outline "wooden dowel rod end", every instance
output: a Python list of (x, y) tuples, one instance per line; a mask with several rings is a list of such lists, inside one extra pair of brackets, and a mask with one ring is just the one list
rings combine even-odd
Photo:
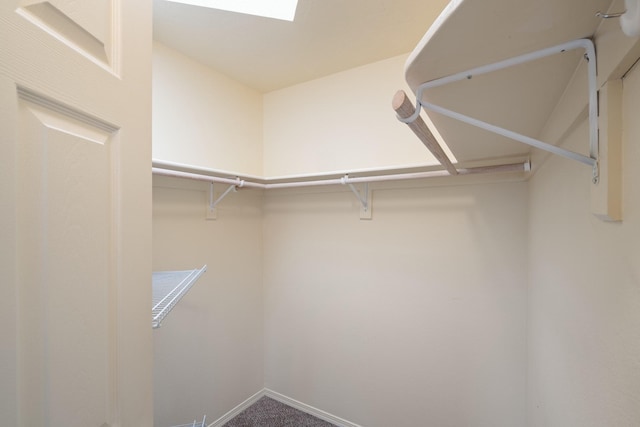
[[(418, 116), (414, 121), (407, 124), (434, 156), (446, 169), (451, 175), (457, 175), (458, 172), (447, 156), (438, 142), (431, 132), (422, 118)], [(406, 93), (402, 90), (398, 90), (392, 100), (392, 107), (400, 118), (405, 119), (411, 116), (415, 113), (416, 109), (409, 99)]]

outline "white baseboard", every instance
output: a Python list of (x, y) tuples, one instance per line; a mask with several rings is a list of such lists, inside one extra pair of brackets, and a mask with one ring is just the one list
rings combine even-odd
[(273, 399), (323, 420), (331, 423), (339, 427), (362, 427), (359, 425), (348, 421), (311, 406), (298, 401), (269, 389), (264, 388), (264, 395)]
[(215, 421), (207, 425), (207, 427), (221, 427), (240, 413), (264, 396), (268, 397), (299, 410), (331, 423), (339, 427), (363, 427), (359, 425), (348, 421), (311, 406), (269, 389), (265, 388), (250, 397), (227, 413)]
[(241, 412), (253, 404), (265, 395), (265, 389), (262, 389), (238, 405), (230, 411), (210, 424), (207, 425), (207, 427), (220, 427), (222, 426), (236, 416)]

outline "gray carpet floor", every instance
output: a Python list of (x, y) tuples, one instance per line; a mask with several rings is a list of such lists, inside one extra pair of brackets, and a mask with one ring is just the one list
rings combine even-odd
[(301, 411), (286, 405), (268, 397), (264, 396), (224, 425), (224, 427), (335, 427), (334, 425)]

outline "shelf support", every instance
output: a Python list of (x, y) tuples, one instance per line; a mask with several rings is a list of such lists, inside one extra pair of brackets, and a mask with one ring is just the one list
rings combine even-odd
[(371, 219), (372, 217), (371, 212), (372, 192), (369, 188), (369, 185), (366, 181), (363, 185), (363, 191), (364, 195), (361, 194), (349, 180), (349, 176), (345, 175), (341, 180), (341, 183), (348, 186), (352, 192), (361, 204), (360, 215), (360, 219)]
[(206, 219), (209, 220), (213, 220), (217, 218), (217, 212), (216, 207), (231, 191), (236, 192), (238, 186), (242, 187), (244, 181), (238, 179), (240, 184), (233, 184), (228, 187), (218, 198), (214, 200), (214, 183), (210, 181), (209, 194), (209, 203), (208, 203)]
[(214, 209), (231, 191), (237, 192), (237, 186), (235, 185), (230, 185), (225, 192), (223, 192), (214, 202), (213, 199), (214, 189), (214, 185), (212, 182), (210, 185), (210, 208)]
[[(412, 123), (418, 119), (422, 107), (454, 119), (506, 137), (554, 154), (578, 161), (591, 167), (593, 171), (592, 180), (595, 185), (599, 180), (598, 157), (598, 108), (596, 70), (596, 57), (594, 43), (588, 39), (579, 39), (491, 64), (475, 68), (423, 83), (416, 90), (416, 108), (414, 113), (407, 117), (397, 116), (400, 121), (406, 123)], [(588, 63), (589, 119), (589, 129), (590, 137), (589, 156), (582, 155), (501, 127), (493, 125), (439, 106), (423, 101), (423, 94), (428, 89), (463, 80), (473, 79), (473, 77), (558, 54), (575, 49), (582, 49), (586, 50), (585, 57)]]

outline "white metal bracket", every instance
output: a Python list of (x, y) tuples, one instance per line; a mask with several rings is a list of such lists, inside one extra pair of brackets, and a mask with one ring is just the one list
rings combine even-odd
[(359, 191), (355, 187), (349, 180), (349, 176), (345, 175), (341, 180), (341, 183), (348, 186), (353, 193), (361, 204), (360, 215), (360, 219), (372, 219), (372, 192), (369, 188), (369, 184), (365, 182), (363, 185), (363, 191), (364, 195)]
[[(593, 168), (592, 182), (597, 183), (599, 179), (598, 152), (598, 105), (596, 73), (596, 57), (594, 43), (588, 39), (579, 39), (491, 64), (479, 67), (426, 82), (417, 87), (416, 94), (416, 110), (414, 114), (406, 118), (397, 117), (403, 123), (410, 123), (418, 118), (422, 107), (454, 119), (509, 138), (545, 151), (578, 161)], [(463, 80), (470, 79), (475, 76), (484, 74), (558, 54), (575, 49), (582, 49), (586, 51), (585, 58), (588, 62), (589, 118), (590, 146), (589, 157), (521, 134), (444, 108), (434, 104), (423, 101), (424, 90)]]
[(214, 183), (210, 181), (209, 194), (209, 202), (207, 208), (206, 220), (213, 220), (217, 219), (217, 211), (216, 207), (231, 191), (236, 192), (238, 187), (242, 187), (244, 185), (244, 181), (237, 178), (239, 184), (233, 184), (228, 187), (216, 200), (214, 194)]

